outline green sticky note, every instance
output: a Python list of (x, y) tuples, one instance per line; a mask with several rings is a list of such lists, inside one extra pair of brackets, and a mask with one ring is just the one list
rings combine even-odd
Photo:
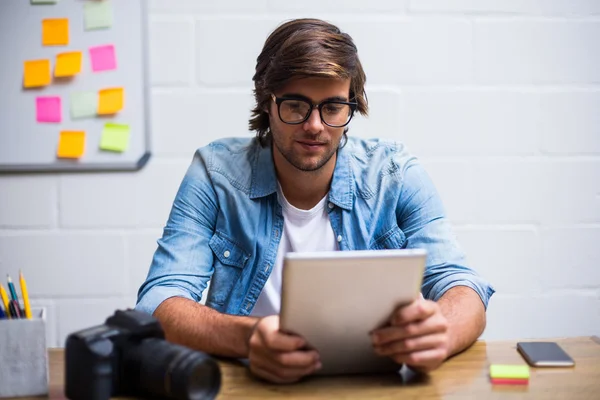
[(57, 0), (30, 0), (30, 3), (33, 4), (56, 4), (57, 2)]
[(102, 133), (100, 144), (100, 149), (110, 151), (119, 152), (123, 152), (127, 150), (129, 146), (130, 132), (130, 128), (127, 124), (105, 123)]
[(94, 91), (87, 92), (75, 92), (71, 94), (70, 99), (70, 114), (73, 119), (95, 117), (98, 105), (98, 94)]
[(112, 27), (113, 19), (112, 5), (110, 0), (92, 0), (86, 2), (84, 5), (84, 21), (86, 30), (90, 30), (108, 28)]
[(490, 376), (492, 379), (501, 378), (508, 379), (512, 378), (523, 379), (528, 379), (530, 375), (529, 368), (527, 365), (501, 365), (497, 364), (495, 365), (490, 365)]

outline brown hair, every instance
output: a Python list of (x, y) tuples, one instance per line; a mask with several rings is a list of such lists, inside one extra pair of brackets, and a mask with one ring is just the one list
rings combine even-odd
[[(366, 78), (357, 53), (357, 49), (351, 37), (332, 24), (318, 19), (297, 19), (285, 23), (278, 27), (267, 39), (260, 55), (258, 56), (253, 80), (255, 84), (254, 93), (256, 104), (249, 122), (250, 130), (256, 130), (258, 139), (264, 146), (270, 141), (271, 135), (267, 109), (273, 93), (294, 78), (321, 77), (336, 79), (350, 79), (350, 100), (358, 103), (357, 110), (363, 115), (367, 116), (368, 108), (364, 87)], [(344, 132), (344, 140), (346, 137), (347, 127)]]

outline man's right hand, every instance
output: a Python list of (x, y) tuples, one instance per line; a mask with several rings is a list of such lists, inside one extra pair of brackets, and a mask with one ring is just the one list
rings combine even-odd
[(306, 345), (306, 341), (300, 336), (287, 334), (279, 331), (279, 316), (275, 315), (262, 318), (256, 325), (249, 340), (249, 359), (251, 372), (256, 376), (275, 383), (293, 383), (305, 376), (313, 373), (322, 367), (319, 359), (319, 355), (316, 350), (300, 350)]

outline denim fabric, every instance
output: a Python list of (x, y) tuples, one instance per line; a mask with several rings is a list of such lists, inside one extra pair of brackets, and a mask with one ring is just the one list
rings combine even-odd
[[(262, 148), (254, 138), (231, 138), (216, 141), (197, 151), (180, 187), (146, 279), (139, 291), (137, 309), (152, 313), (161, 302), (175, 295), (199, 301), (210, 280), (206, 305), (228, 314), (249, 315), (274, 265), (283, 226), (282, 210), (276, 195), (277, 183), (270, 145)], [(328, 198), (329, 218), (341, 250), (424, 248), (428, 254), (422, 289), (423, 297), (437, 301), (448, 289), (458, 285), (470, 287), (477, 292), (486, 308), (494, 289), (473, 270), (468, 267), (445, 215), (441, 200), (431, 180), (416, 158), (407, 152), (402, 144), (381, 141), (349, 138), (347, 144), (340, 149)]]

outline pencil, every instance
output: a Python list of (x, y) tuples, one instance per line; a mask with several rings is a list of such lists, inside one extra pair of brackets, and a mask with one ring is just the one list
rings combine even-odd
[(7, 276), (8, 286), (11, 296), (12, 300), (14, 300), (18, 302), (18, 298), (12, 279), (8, 273)]
[(22, 317), (17, 300), (12, 300), (10, 303), (10, 311), (13, 318), (17, 319), (22, 318)]
[(25, 313), (25, 315), (27, 319), (31, 319), (32, 317), (31, 309), (29, 299), (28, 291), (26, 282), (22, 273), (22, 271), (19, 271), (19, 278), (20, 282), (21, 292), (23, 298)]
[(10, 318), (10, 313), (9, 302), (7, 294), (1, 283), (0, 286), (0, 296), (4, 305), (4, 307), (6, 311), (7, 317)]

